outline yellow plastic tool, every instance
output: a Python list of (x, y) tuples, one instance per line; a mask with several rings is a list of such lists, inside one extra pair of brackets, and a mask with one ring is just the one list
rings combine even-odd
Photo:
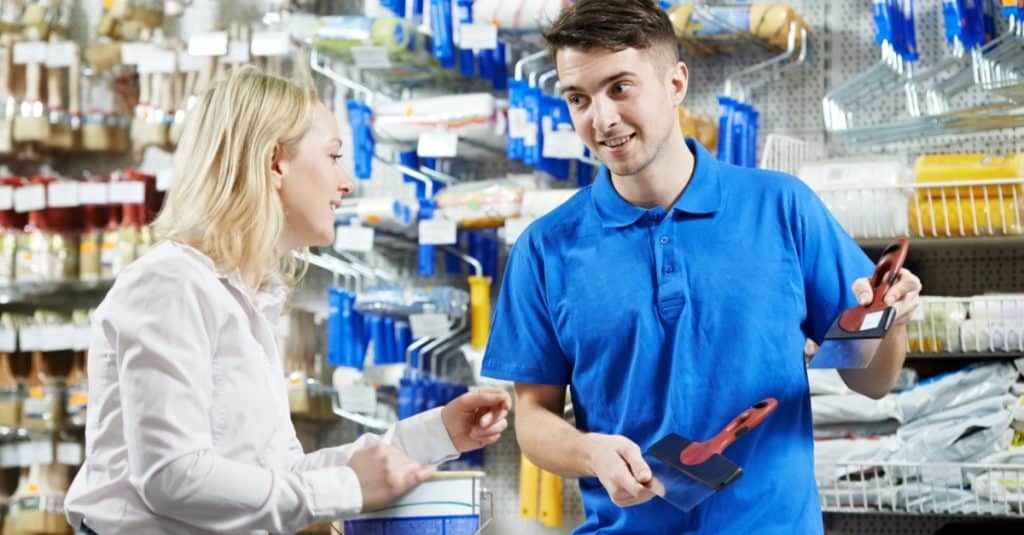
[(471, 346), (477, 349), (485, 348), (489, 337), (491, 317), (491, 278), (484, 276), (472, 276), (468, 277), (470, 297), (471, 329)]
[(538, 501), (540, 481), (540, 469), (527, 458), (525, 454), (521, 454), (520, 479), (520, 517), (527, 519), (538, 519)]
[(563, 481), (561, 477), (549, 472), (542, 470), (540, 476), (540, 521), (544, 526), (551, 527), (558, 527), (562, 525), (563, 510), (562, 506), (563, 492)]

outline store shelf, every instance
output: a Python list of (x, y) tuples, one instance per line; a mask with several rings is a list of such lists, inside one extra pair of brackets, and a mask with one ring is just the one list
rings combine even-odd
[[(998, 249), (1019, 247), (1024, 249), (1024, 235), (1011, 235), (1009, 236), (958, 237), (910, 237), (912, 255), (915, 250), (925, 251), (957, 249), (966, 250), (999, 248)], [(892, 238), (864, 238), (855, 240), (864, 250), (881, 250), (892, 242)]]
[(908, 515), (932, 515), (939, 514), (1024, 519), (1024, 494), (1021, 489), (1024, 478), (1024, 466), (994, 464), (912, 463), (815, 463), (815, 471), (823, 513), (856, 513), (871, 514), (886, 513)]
[(955, 352), (933, 353), (910, 352), (906, 355), (908, 359), (932, 360), (955, 360), (959, 359), (982, 360), (1012, 360), (1024, 358), (1024, 352)]
[(103, 280), (90, 282), (76, 281), (48, 282), (17, 283), (9, 284), (0, 284), (0, 304), (17, 303), (36, 298), (68, 293), (83, 294), (98, 292), (106, 292), (113, 285), (113, 280)]

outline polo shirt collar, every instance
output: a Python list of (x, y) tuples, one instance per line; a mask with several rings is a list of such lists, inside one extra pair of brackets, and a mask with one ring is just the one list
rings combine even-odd
[[(704, 147), (691, 138), (686, 138), (686, 145), (694, 156), (695, 165), (692, 177), (673, 207), (674, 211), (699, 215), (716, 213), (721, 204), (721, 186), (719, 181), (718, 162)], [(602, 173), (593, 185), (593, 197), (596, 209), (605, 227), (624, 227), (632, 225), (642, 218), (649, 210), (629, 203), (615, 189), (611, 181), (610, 173)]]

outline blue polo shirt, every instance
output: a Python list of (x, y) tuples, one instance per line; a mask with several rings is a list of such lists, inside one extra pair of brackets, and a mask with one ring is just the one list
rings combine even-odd
[(724, 164), (691, 139), (686, 140), (697, 161), (689, 184), (671, 210), (638, 208), (622, 199), (608, 179), (599, 180), (529, 227), (511, 250), (483, 365), (483, 375), (524, 383), (571, 386), (577, 428), (583, 431), (627, 436), (644, 449), (669, 432), (702, 441), (710, 438), (741, 411), (765, 397), (776, 397), (780, 406), (760, 426), (727, 449), (726, 456), (744, 468), (743, 477), (686, 514), (658, 498), (636, 507), (616, 507), (595, 477), (579, 480), (587, 519), (574, 533), (749, 533), (766, 534), (821, 533), (823, 528), (813, 471), (812, 420), (803, 351), (805, 337), (820, 341), (840, 311), (856, 304), (851, 288), (855, 278), (871, 275), (874, 266), (811, 190), (789, 175)]

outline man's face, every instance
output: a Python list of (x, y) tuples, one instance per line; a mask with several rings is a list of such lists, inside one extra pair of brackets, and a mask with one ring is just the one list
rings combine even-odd
[(685, 95), (687, 78), (686, 66), (681, 63), (672, 64), (655, 49), (641, 50), (630, 48), (615, 52), (604, 49), (583, 50), (568, 48), (557, 51), (556, 59), (559, 77), (576, 131), (591, 150), (617, 176), (630, 176), (643, 172), (658, 157), (674, 129), (678, 129), (677, 108)]

